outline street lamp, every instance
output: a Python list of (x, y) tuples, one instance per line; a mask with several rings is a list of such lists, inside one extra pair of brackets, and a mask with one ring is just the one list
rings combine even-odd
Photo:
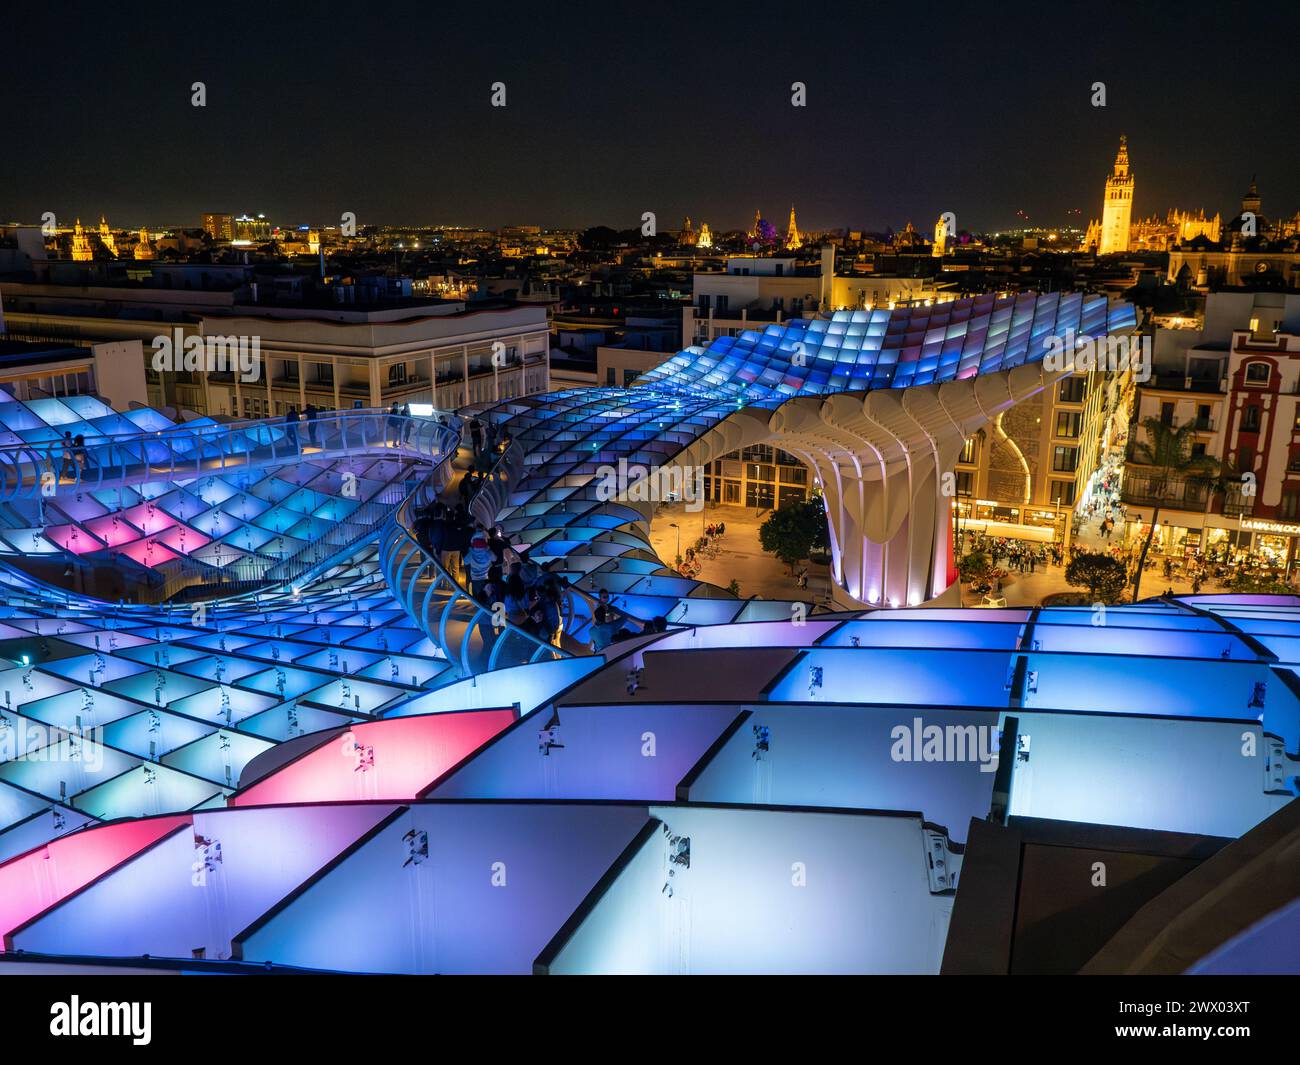
[(669, 523), (669, 527), (677, 529), (677, 536), (676, 557), (679, 561), (681, 558), (681, 529), (678, 523), (672, 522), (674, 523)]

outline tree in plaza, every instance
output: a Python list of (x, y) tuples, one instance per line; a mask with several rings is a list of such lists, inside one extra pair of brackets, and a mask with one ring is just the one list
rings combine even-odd
[(1210, 456), (1191, 454), (1196, 430), (1193, 421), (1180, 425), (1167, 425), (1158, 417), (1150, 416), (1142, 420), (1141, 425), (1147, 436), (1146, 441), (1135, 441), (1132, 451), (1132, 461), (1149, 469), (1143, 471), (1147, 478), (1147, 493), (1153, 501), (1153, 510), (1147, 535), (1144, 541), (1133, 582), (1133, 601), (1138, 602), (1142, 574), (1159, 518), (1160, 508), (1174, 486), (1190, 477), (1209, 477), (1219, 468), (1219, 462)]
[(1123, 562), (1103, 552), (1078, 551), (1066, 567), (1065, 580), (1070, 586), (1086, 588), (1092, 602), (1111, 604), (1118, 601), (1127, 583), (1126, 569)]
[(1291, 594), (1295, 591), (1282, 579), (1271, 573), (1250, 572), (1243, 570), (1236, 574), (1231, 583), (1231, 590), (1236, 593), (1261, 594)]
[(760, 527), (759, 535), (762, 548), (790, 566), (792, 574), (796, 563), (808, 557), (813, 549), (828, 546), (828, 540), (824, 510), (819, 498), (789, 504), (771, 512)]
[(975, 582), (986, 576), (992, 568), (992, 564), (987, 552), (981, 549), (975, 549), (962, 556), (957, 563), (960, 579), (967, 582)]

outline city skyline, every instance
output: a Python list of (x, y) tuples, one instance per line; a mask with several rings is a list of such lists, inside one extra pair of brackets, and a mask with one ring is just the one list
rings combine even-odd
[[(686, 214), (718, 231), (742, 227), (756, 205), (779, 221), (794, 200), (806, 229), (922, 227), (949, 209), (962, 229), (993, 231), (1019, 225), (1086, 225), (1120, 134), (1128, 135), (1139, 187), (1135, 212), (1228, 207), (1257, 173), (1266, 207), (1289, 213), (1300, 200), (1300, 148), (1269, 131), (1285, 128), (1297, 76), (1278, 63), (1250, 64), (1250, 77), (1207, 80), (1195, 72), (1215, 59), (1203, 41), (1238, 37), (1242, 27), (1224, 11), (1194, 5), (1094, 6), (1073, 40), (1032, 7), (1012, 7), (984, 48), (991, 25), (987, 17), (810, 11), (796, 27), (760, 9), (720, 6), (706, 13), (668, 4), (651, 20), (574, 5), (562, 23), (524, 8), (513, 14), (509, 40), (499, 35), (500, 12), (469, 13), (452, 28), (414, 11), (400, 33), (364, 15), (300, 24), (271, 9), (257, 11), (256, 32), (215, 35), (202, 13), (161, 10), (151, 22), (153, 50), (96, 21), (108, 17), (88, 6), (58, 23), (30, 8), (15, 16), (15, 38), (57, 42), (59, 78), (49, 82), (42, 49), (17, 49), (0, 78), (11, 107), (10, 143), (40, 143), (0, 187), (0, 217), (22, 219), (116, 216), (131, 223), (184, 219), (198, 211), (256, 209), (271, 217), (325, 223), (345, 211), (388, 225), (442, 217), (491, 228), (530, 222), (558, 228), (635, 227), (652, 210), (661, 229), (676, 228)], [(1251, 29), (1262, 40), (1284, 33), (1284, 7), (1257, 11)], [(202, 82), (204, 107), (193, 106), (192, 85)], [(1094, 107), (1097, 83), (1105, 85), (1106, 105)], [(795, 83), (804, 85), (804, 106), (793, 105)]]

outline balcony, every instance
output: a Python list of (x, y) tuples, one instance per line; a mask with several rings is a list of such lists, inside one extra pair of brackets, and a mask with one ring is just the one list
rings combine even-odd
[(1202, 393), (1224, 394), (1226, 390), (1219, 378), (1199, 376), (1188, 377), (1181, 374), (1155, 373), (1148, 381), (1138, 385), (1139, 389)]
[[(1242, 495), (1238, 485), (1231, 485), (1226, 493), (1211, 480), (1193, 478), (1172, 480), (1166, 485), (1164, 493), (1158, 497), (1148, 467), (1126, 465), (1120, 496), (1122, 501), (1129, 506), (1153, 508), (1158, 505), (1163, 509), (1216, 513), (1229, 517), (1248, 517), (1252, 514), (1255, 497)], [(1215, 509), (1212, 502), (1216, 496), (1222, 498), (1221, 508)]]

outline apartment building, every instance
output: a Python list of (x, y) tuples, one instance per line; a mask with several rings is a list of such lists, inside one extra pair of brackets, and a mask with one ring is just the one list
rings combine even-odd
[[(1193, 454), (1214, 458), (1220, 467), (1218, 475), (1183, 478), (1168, 486), (1152, 549), (1168, 555), (1240, 553), (1253, 553), (1289, 569), (1294, 560), (1300, 529), (1300, 294), (1263, 291), (1214, 293), (1208, 296), (1203, 329), (1160, 330), (1156, 336), (1153, 379), (1137, 388), (1131, 444), (1146, 438), (1140, 422), (1152, 416), (1169, 426), (1194, 425)], [(1130, 454), (1124, 469), (1122, 496), (1129, 510), (1125, 536), (1136, 542), (1156, 502), (1157, 477)]]

